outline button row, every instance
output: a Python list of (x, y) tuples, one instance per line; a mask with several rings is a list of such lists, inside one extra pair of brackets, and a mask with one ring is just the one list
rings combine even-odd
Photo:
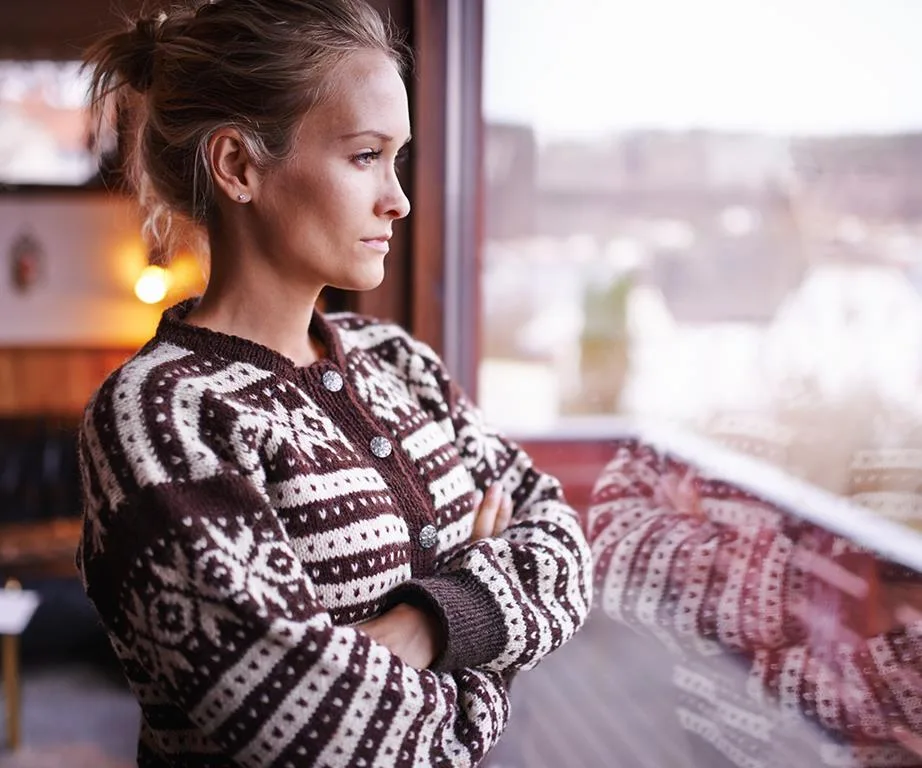
[[(370, 449), (373, 455), (379, 458), (387, 458), (392, 454), (393, 448), (390, 440), (382, 436), (375, 436), (370, 441)], [(419, 544), (423, 549), (429, 549), (436, 545), (438, 538), (437, 528), (433, 524), (428, 524), (420, 530), (418, 538)], [(331, 392), (338, 392), (344, 387), (343, 377), (335, 370), (326, 370), (322, 375), (321, 381), (324, 387)]]

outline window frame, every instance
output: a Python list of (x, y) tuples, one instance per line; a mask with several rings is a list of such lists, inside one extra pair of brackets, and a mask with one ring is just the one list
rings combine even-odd
[[(414, 136), (412, 147), (410, 238), (405, 260), (410, 270), (401, 276), (403, 291), (387, 297), (389, 316), (405, 325), (414, 335), (434, 348), (442, 357), (456, 382), (476, 401), (482, 330), (480, 284), (484, 228), (485, 180), (483, 171), (484, 131), (482, 100), (484, 19), (484, 0), (416, 0), (413, 9), (413, 26), (410, 40), (416, 60), (410, 91)], [(599, 471), (612, 455), (612, 440), (588, 435), (519, 436), (510, 434), (535, 461), (537, 466), (562, 480), (570, 504), (579, 509), (587, 506)]]
[(476, 398), (476, 377), (480, 335), (478, 283), (483, 197), (481, 179), (482, 137), (481, 104), (483, 0), (378, 0), (376, 5), (405, 36), (414, 58), (407, 81), (413, 133), (409, 168), (402, 180), (413, 207), (406, 223), (396, 228), (384, 284), (377, 290), (360, 294), (329, 293), (329, 305), (396, 321), (438, 352), (463, 388)]

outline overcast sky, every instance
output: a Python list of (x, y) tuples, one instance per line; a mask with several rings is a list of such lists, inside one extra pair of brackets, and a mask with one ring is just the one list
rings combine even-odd
[(699, 127), (787, 134), (922, 130), (922, 0), (487, 0), (484, 103), (486, 119), (529, 123), (545, 138), (604, 133), (614, 129)]

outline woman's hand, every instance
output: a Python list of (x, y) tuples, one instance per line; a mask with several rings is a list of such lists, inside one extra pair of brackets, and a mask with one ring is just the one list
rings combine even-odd
[[(377, 617), (357, 625), (356, 628), (387, 648), (405, 663), (417, 669), (427, 669), (443, 650), (445, 642), (442, 627), (437, 618), (424, 610), (410, 605), (401, 603)], [(489, 488), (481, 500), (476, 514), (471, 537), (472, 541), (501, 535), (509, 525), (513, 507), (511, 497), (503, 492), (501, 484), (497, 483)]]
[(653, 498), (654, 502), (670, 511), (702, 519), (707, 519), (701, 507), (701, 501), (695, 481), (697, 474), (690, 468), (670, 468), (661, 474), (659, 481), (654, 489)]
[(513, 509), (511, 497), (503, 492), (501, 484), (495, 483), (489, 487), (479, 504), (473, 526), (471, 541), (475, 541), (485, 538), (500, 536), (506, 529), (510, 522)]
[(445, 642), (440, 622), (428, 612), (407, 604), (400, 603), (379, 616), (357, 625), (356, 628), (387, 648), (405, 663), (419, 670), (428, 668), (442, 651)]

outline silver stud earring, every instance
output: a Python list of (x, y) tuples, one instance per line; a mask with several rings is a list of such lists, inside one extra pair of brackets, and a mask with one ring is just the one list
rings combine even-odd
[(237, 196), (237, 200), (242, 203), (245, 203), (250, 201), (250, 197), (248, 194), (244, 193), (239, 193)]

